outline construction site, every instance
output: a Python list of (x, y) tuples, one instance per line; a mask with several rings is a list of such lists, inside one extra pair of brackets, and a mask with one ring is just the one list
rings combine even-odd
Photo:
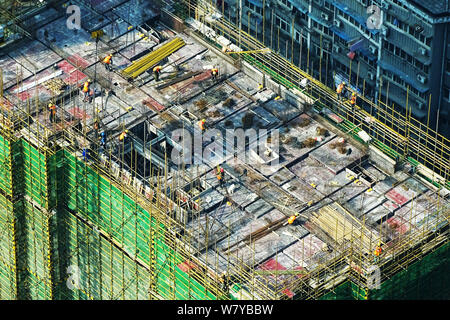
[[(377, 105), (360, 94), (354, 105), (249, 34), (222, 16), (211, 1), (82, 0), (78, 1), (25, 1), (13, 6), (10, 1), (0, 1), (0, 16), (6, 32), (0, 48), (1, 91), (0, 108), (0, 299), (7, 300), (145, 300), (150, 299), (219, 300), (396, 299), (449, 299), (450, 140), (415, 120), (410, 114), (402, 114), (379, 101)], [(226, 154), (221, 150), (235, 145), (235, 138), (226, 134), (239, 128), (247, 131), (239, 150)], [(69, 6), (80, 8), (80, 28), (70, 26)], [(259, 132), (258, 153), (249, 131)], [(197, 142), (201, 152), (188, 151)]]

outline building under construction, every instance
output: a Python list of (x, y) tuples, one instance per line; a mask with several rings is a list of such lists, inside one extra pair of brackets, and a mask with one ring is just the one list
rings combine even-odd
[[(0, 10), (3, 38), (0, 50), (1, 85), (0, 154), (0, 299), (436, 299), (449, 299), (450, 141), (418, 121), (410, 113), (402, 114), (380, 101), (376, 104), (359, 93), (355, 105), (281, 56), (222, 16), (210, 1), (81, 0), (77, 1), (3, 1)], [(223, 154), (220, 150), (235, 143), (225, 134), (231, 129), (259, 130), (259, 152), (254, 150), (250, 135), (237, 152)], [(190, 139), (201, 136), (199, 153), (188, 153)], [(80, 8), (80, 29), (70, 16)], [(106, 55), (112, 54), (112, 65), (104, 64)], [(202, 133), (198, 124), (203, 118), (207, 129)], [(152, 72), (157, 65), (161, 73)]]

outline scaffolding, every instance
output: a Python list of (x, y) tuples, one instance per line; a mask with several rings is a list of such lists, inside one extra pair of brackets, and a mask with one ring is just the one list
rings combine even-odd
[[(353, 109), (350, 103), (341, 103), (335, 91), (296, 66), (290, 61), (273, 51), (267, 53), (267, 45), (262, 43), (250, 34), (239, 28), (239, 22), (229, 21), (223, 15), (223, 7), (221, 12), (215, 7), (211, 1), (187, 1), (183, 1), (184, 7), (179, 9), (180, 16), (188, 22), (197, 21), (202, 24), (195, 32), (219, 49), (224, 46), (218, 42), (220, 36), (227, 38), (241, 50), (250, 52), (235, 57), (237, 62), (240, 58), (254, 66), (273, 79), (288, 89), (295, 89), (312, 98), (314, 107), (324, 111), (328, 109), (345, 120), (341, 125), (343, 130), (348, 130), (360, 140), (357, 136), (358, 132), (364, 131), (372, 137), (374, 145), (394, 159), (400, 157), (415, 164), (421, 163), (435, 174), (434, 181), (449, 187), (448, 178), (450, 167), (447, 161), (450, 157), (450, 140), (422, 123), (411, 116), (411, 111), (406, 100), (407, 113), (403, 114), (395, 110), (380, 99), (375, 103), (365, 97), (364, 93), (358, 96), (361, 100), (361, 106)], [(300, 85), (305, 79), (309, 81), (306, 88)], [(362, 106), (364, 106), (371, 111), (367, 112)]]
[[(362, 299), (382, 297), (369, 285), (374, 266), (380, 270), (380, 281), (386, 293), (396, 290), (398, 275), (419, 263), (432, 265), (448, 252), (449, 208), (441, 194), (442, 182), (429, 196), (426, 217), (417, 217), (413, 198), (410, 214), (406, 214), (404, 223), (411, 226), (408, 232), (393, 235), (380, 224), (380, 230), (375, 230), (352, 216), (345, 208), (336, 203), (316, 209), (306, 225), (312, 236), (300, 238), (295, 244), (302, 256), (294, 256), (309, 266), (293, 270), (262, 268), (256, 261), (258, 240), (263, 236), (272, 236), (273, 226), (282, 227), (276, 219), (261, 227), (272, 229), (261, 235), (261, 228), (249, 228), (249, 238), (235, 250), (219, 250), (220, 239), (236, 239), (231, 222), (223, 225), (217, 217), (225, 213), (217, 210), (212, 218), (202, 213), (203, 202), (195, 204), (195, 194), (183, 189), (188, 184), (191, 191), (203, 182), (190, 181), (183, 165), (169, 181), (167, 153), (163, 155), (163, 165), (158, 167), (151, 163), (147, 179), (139, 174), (136, 151), (132, 149), (127, 162), (123, 151), (118, 154), (111, 149), (86, 161), (82, 149), (100, 150), (98, 138), (84, 122), (81, 130), (67, 120), (57, 126), (47, 122), (48, 114), (46, 103), (37, 96), (18, 106), (1, 103), (0, 162), (3, 173), (0, 177), (0, 299), (315, 299), (347, 296)], [(337, 104), (334, 92), (274, 53), (262, 54), (255, 52), (240, 55), (243, 59), (260, 68), (288, 88), (301, 89), (297, 83), (306, 77), (311, 84), (304, 93), (315, 101), (316, 106), (330, 107), (346, 120), (340, 128), (356, 134), (362, 128), (371, 133), (377, 145), (392, 156), (400, 154), (406, 158), (418, 161), (444, 178), (444, 189), (448, 182), (448, 148), (444, 137), (423, 128), (410, 117), (394, 116), (388, 111), (379, 110), (371, 128), (365, 128), (364, 119), (372, 116), (361, 109), (354, 115), (348, 105)], [(261, 50), (262, 44), (224, 20), (215, 20), (209, 27), (239, 43), (244, 50)], [(312, 248), (324, 243), (316, 235), (332, 247), (332, 254), (311, 256)], [(204, 23), (208, 7), (190, 5), (187, 10)], [(75, 84), (69, 97), (52, 97), (68, 104), (80, 103)], [(383, 255), (374, 263), (371, 251), (380, 240), (384, 245)], [(224, 197), (218, 205), (234, 215), (237, 205), (228, 205)], [(55, 50), (62, 59), (67, 59), (76, 70), (87, 72), (61, 52)], [(62, 107), (58, 115), (62, 119), (71, 119)], [(276, 252), (273, 264), (278, 265), (280, 255)], [(98, 76), (99, 83), (109, 82)], [(120, 150), (125, 150), (125, 146), (114, 145)], [(396, 123), (388, 128), (386, 121)], [(18, 77), (17, 88), (23, 85)], [(227, 243), (227, 249), (232, 248), (233, 243)], [(150, 157), (158, 154), (149, 150)], [(416, 277), (430, 277), (428, 273)], [(391, 127), (406, 128), (399, 131)], [(282, 212), (282, 206), (274, 204)]]

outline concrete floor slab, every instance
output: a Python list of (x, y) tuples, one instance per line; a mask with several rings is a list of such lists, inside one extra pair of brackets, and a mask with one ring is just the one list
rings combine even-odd
[(262, 199), (259, 199), (252, 203), (253, 204), (248, 205), (244, 208), (246, 212), (247, 212), (252, 215), (252, 216), (257, 217), (261, 216), (270, 211), (273, 209), (273, 206), (269, 204), (269, 203)]
[(428, 189), (422, 184), (414, 179), (409, 179), (404, 182), (398, 186), (386, 193), (386, 198), (394, 202), (399, 206), (403, 206), (405, 204), (413, 198), (422, 193)]
[(277, 185), (281, 185), (286, 182), (289, 181), (295, 177), (296, 177), (290, 170), (286, 168), (282, 168), (274, 174), (270, 176), (270, 180), (277, 184)]
[(300, 115), (301, 111), (296, 107), (284, 100), (270, 100), (263, 105), (264, 109), (265, 109), (273, 114), (284, 123), (289, 121)]
[(16, 85), (18, 80), (21, 81), (28, 78), (33, 74), (26, 68), (12, 58), (7, 55), (0, 56), (0, 68), (2, 69), (3, 77), (3, 82), (4, 90)]
[(328, 137), (324, 137), (322, 142), (317, 142), (315, 146), (311, 147), (302, 147), (301, 142), (309, 138), (313, 138), (317, 137), (317, 129), (320, 125), (305, 113), (300, 115), (286, 125), (280, 128), (280, 135), (279, 139), (280, 145), (279, 149), (281, 158), (278, 165), (270, 165), (272, 166), (260, 165), (257, 169), (265, 175), (270, 175), (274, 173), (283, 166), (287, 166), (294, 161), (301, 159), (311, 152), (313, 150), (335, 137), (334, 133), (329, 133)]
[[(224, 82), (208, 90), (203, 94), (187, 102), (183, 107), (185, 109), (199, 118), (203, 118), (207, 120), (207, 124), (213, 125), (212, 124), (224, 118), (251, 103), (250, 99), (241, 95), (237, 92), (225, 82)], [(231, 99), (230, 105), (224, 105), (224, 103), (227, 99)]]
[(282, 185), (282, 188), (287, 191), (298, 199), (305, 204), (310, 202), (315, 203), (319, 201), (323, 198), (319, 191), (299, 179), (294, 179)]
[(38, 41), (30, 41), (28, 44), (9, 53), (10, 58), (11, 57), (26, 68), (32, 72), (38, 72), (58, 62), (61, 58), (55, 53), (47, 48), (42, 44)]
[(352, 151), (350, 155), (345, 154), (341, 154), (336, 148), (332, 148), (333, 143), (337, 141), (337, 138), (316, 149), (310, 153), (310, 156), (314, 158), (320, 162), (332, 172), (336, 174), (343, 170), (351, 164), (360, 159), (364, 156), (363, 152), (353, 146), (351, 146), (347, 143), (345, 147), (348, 151), (349, 147)]
[(383, 203), (385, 200), (384, 196), (377, 193), (373, 191), (369, 192), (367, 191), (360, 194), (344, 204), (344, 207), (352, 213), (356, 217), (360, 218), (369, 211)]
[(310, 234), (298, 241), (284, 250), (282, 252), (293, 260), (298, 262), (301, 266), (310, 270), (317, 264), (313, 258), (321, 252), (325, 246), (325, 243), (314, 235)]
[(310, 185), (319, 190), (319, 185), (323, 191), (323, 185), (328, 185), (329, 181), (333, 179), (335, 175), (326, 168), (319, 162), (313, 158), (308, 157), (302, 161), (290, 167), (290, 172), (291, 171), (299, 178), (303, 180), (306, 184)]

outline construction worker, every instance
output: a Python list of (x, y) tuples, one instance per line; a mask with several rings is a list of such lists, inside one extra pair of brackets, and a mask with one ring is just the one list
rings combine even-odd
[(106, 133), (104, 130), (102, 133), (101, 131), (100, 138), (100, 143), (102, 147), (106, 147)]
[(161, 66), (157, 66), (153, 68), (153, 70), (155, 81), (159, 81), (159, 78), (162, 68)]
[(226, 292), (228, 292), (229, 288), (229, 280), (225, 272), (222, 274), (223, 290)]
[(216, 176), (219, 182), (219, 186), (222, 187), (224, 183), (224, 169), (222, 168), (218, 169), (217, 174)]
[(376, 263), (379, 257), (382, 253), (383, 251), (381, 247), (381, 242), (378, 242), (378, 243), (373, 253), (374, 255), (374, 259)]
[(219, 71), (217, 67), (216, 67), (212, 69), (211, 68), (212, 79), (215, 80), (218, 78), (218, 73)]
[(346, 82), (341, 82), (338, 86), (336, 90), (336, 91), (338, 95), (338, 99), (341, 100), (341, 98), (344, 92), (344, 90), (346, 86)]
[(288, 224), (293, 224), (296, 219), (297, 219), (297, 215), (294, 215), (290, 216), (288, 220)]
[(128, 130), (124, 130), (119, 136), (119, 141), (121, 142), (125, 142), (125, 140), (127, 136)]
[(90, 86), (92, 82), (91, 79), (88, 79), (84, 84), (82, 90), (82, 91), (84, 94), (84, 100), (86, 100), (89, 96), (90, 90)]
[(86, 162), (88, 160), (88, 156), (89, 152), (87, 148), (83, 148), (82, 152), (83, 160)]
[(49, 117), (50, 123), (52, 123), (56, 122), (56, 105), (52, 103), (49, 103), (48, 107), (49, 109)]
[(206, 127), (206, 121), (207, 120), (203, 119), (198, 122), (199, 128), (200, 128), (202, 133), (205, 131)]
[(103, 60), (103, 62), (107, 71), (112, 71), (112, 53), (109, 53)]
[(350, 104), (352, 105), (353, 108), (356, 104), (356, 101), (357, 97), (355, 92), (353, 92), (350, 100)]
[(95, 131), (98, 131), (99, 129), (99, 121), (100, 120), (96, 119), (93, 124), (93, 127)]

